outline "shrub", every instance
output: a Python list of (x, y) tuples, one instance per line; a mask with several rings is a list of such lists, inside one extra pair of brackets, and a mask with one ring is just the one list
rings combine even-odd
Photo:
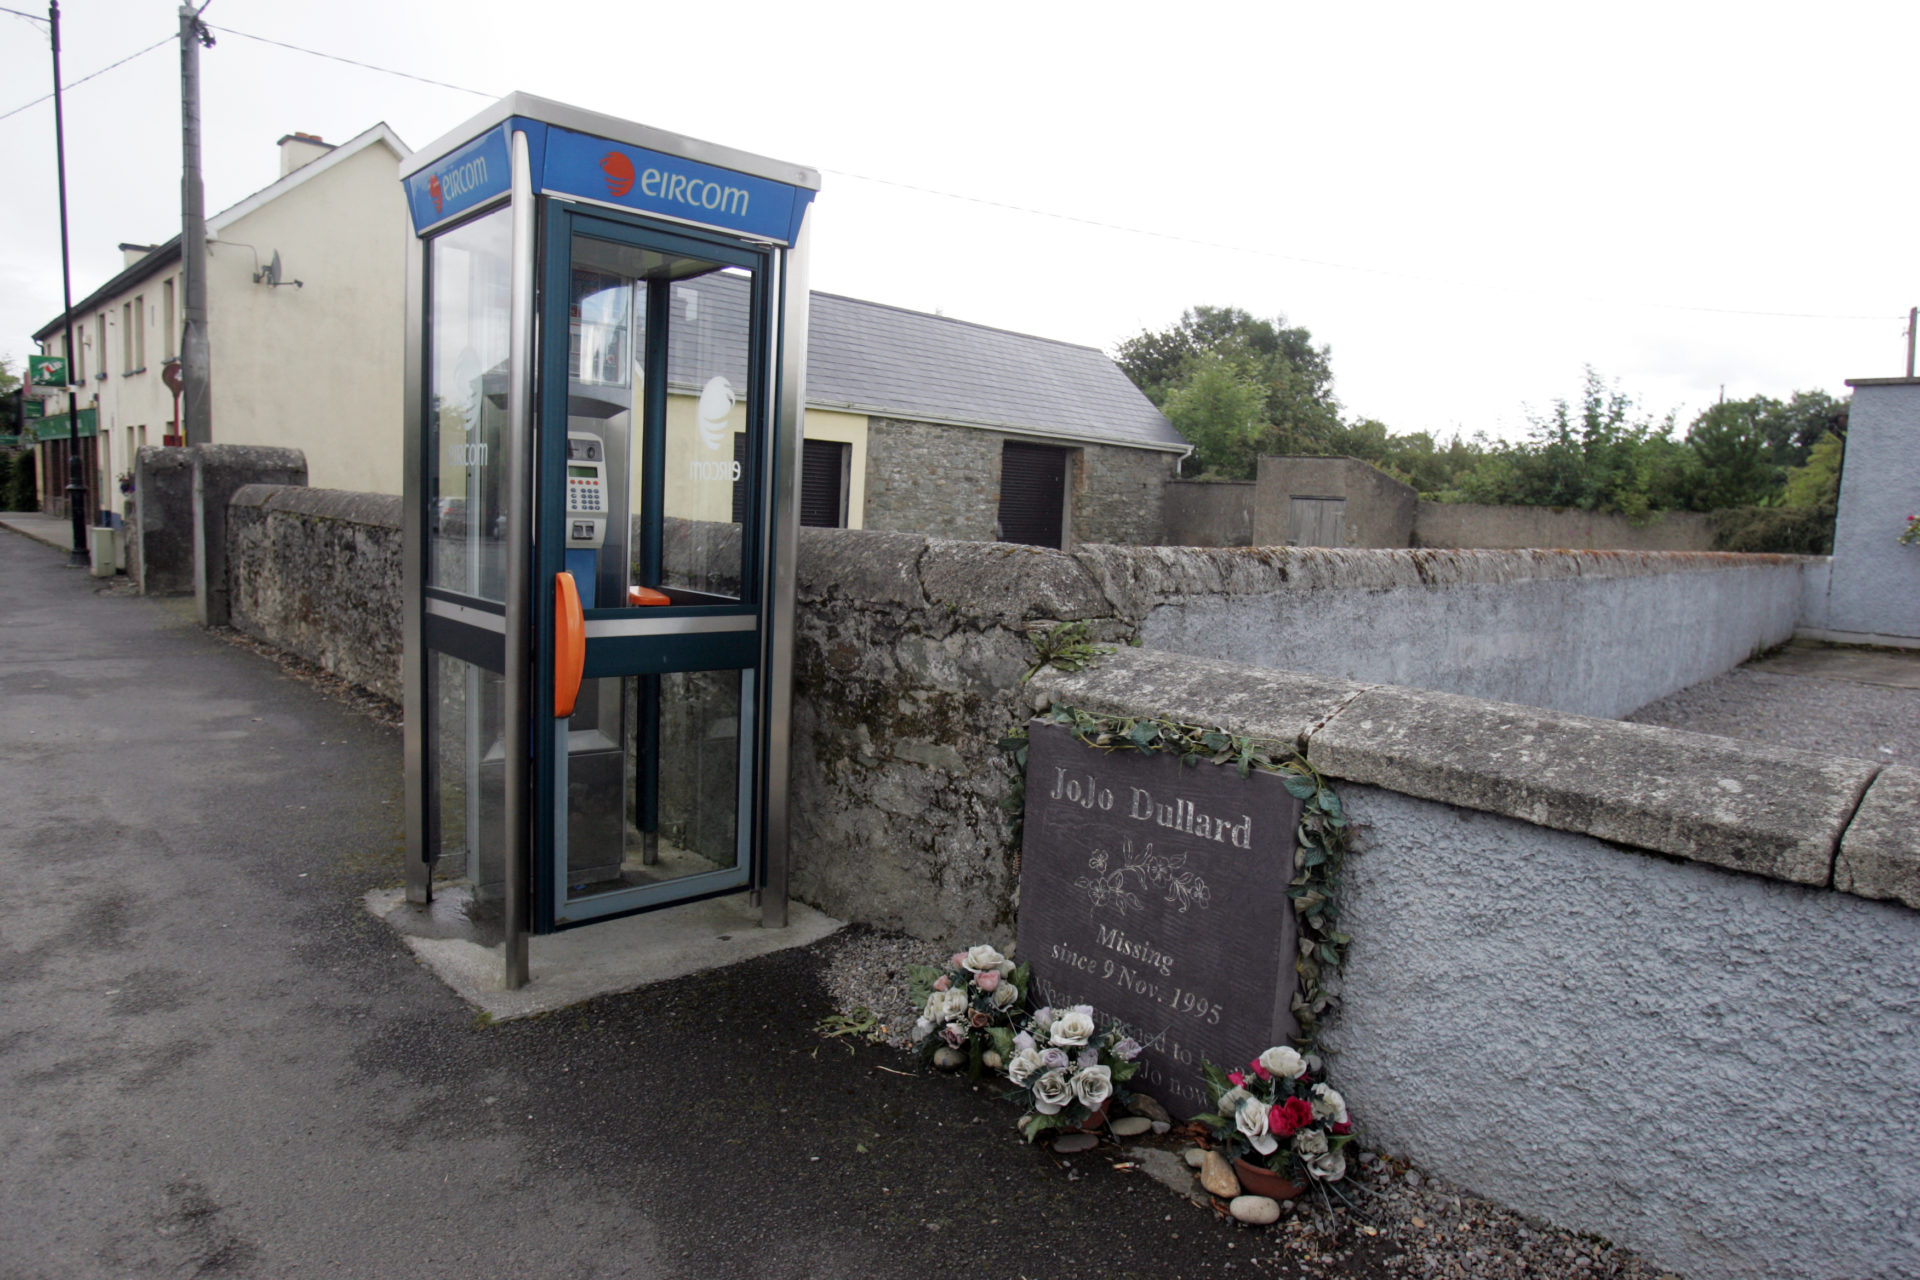
[(1714, 537), (1714, 549), (1733, 552), (1814, 555), (1831, 555), (1835, 507), (1828, 505), (1816, 507), (1777, 507), (1747, 506), (1726, 508), (1710, 513), (1710, 523)]

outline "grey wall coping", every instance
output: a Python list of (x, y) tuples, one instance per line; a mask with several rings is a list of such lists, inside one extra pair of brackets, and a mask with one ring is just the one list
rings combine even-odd
[(1822, 759), (1741, 741), (1396, 686), (1357, 684), (1148, 650), (1122, 649), (1079, 673), (1042, 672), (1032, 682), (1035, 703), (1058, 702), (1105, 714), (1156, 716), (1305, 745), (1308, 762), (1330, 777), (1598, 838), (1609, 842), (1776, 879), (1920, 905), (1920, 770), (1842, 759)]
[(1873, 781), (1843, 839), (1835, 862), (1834, 887), (1863, 897), (1892, 900), (1920, 910), (1920, 768), (1894, 765), (1885, 767)]
[(229, 505), (344, 521), (396, 530), (400, 528), (404, 500), (398, 495), (253, 483), (236, 490)]

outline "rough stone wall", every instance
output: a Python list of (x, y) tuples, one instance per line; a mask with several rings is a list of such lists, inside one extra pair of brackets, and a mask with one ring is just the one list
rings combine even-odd
[(1419, 502), (1414, 518), (1412, 544), (1419, 547), (1500, 549), (1533, 548), (1600, 549), (1685, 552), (1712, 550), (1714, 540), (1709, 517), (1701, 513), (1665, 512), (1638, 526), (1622, 515), (1553, 508), (1429, 502)]
[(1341, 986), (1344, 1005), (1325, 1036), (1333, 1070), (1369, 1145), (1409, 1157), (1490, 1198), (1633, 1248), (1695, 1279), (1914, 1276), (1920, 1257), (1920, 1069), (1920, 971), (1891, 959), (1920, 951), (1920, 914), (1904, 907), (1620, 852), (1597, 840), (1366, 787), (1341, 789), (1366, 838), (1343, 878), (1342, 925), (1355, 939)]
[(227, 509), (227, 559), (231, 623), (236, 629), (287, 650), (391, 700), (400, 701), (401, 617), (401, 500), (398, 496), (253, 484), (237, 491)]
[(150, 595), (180, 595), (194, 592), (193, 517), (193, 451), (175, 447), (141, 446), (136, 453), (135, 525), (129, 540), (135, 545), (130, 555), (140, 592)]
[(1204, 482), (1200, 481), (1170, 481), (1165, 490), (1164, 503), (1166, 531), (1163, 541), (1166, 545), (1206, 547), (1243, 547), (1252, 545), (1256, 485), (1250, 481)]
[(871, 420), (868, 448), (864, 518), (867, 531), (916, 533), (938, 537), (990, 542), (996, 535), (1002, 435), (971, 428), (876, 418)]
[(1920, 638), (1920, 545), (1901, 545), (1897, 540), (1908, 517), (1920, 511), (1920, 379), (1855, 380), (1835, 529), (1832, 577), (1823, 618), (1813, 625), (1825, 630), (1910, 644)]
[(1079, 448), (1073, 469), (1072, 541), (1076, 544), (1158, 545), (1166, 541), (1165, 492), (1177, 457), (1174, 453), (1093, 445)]

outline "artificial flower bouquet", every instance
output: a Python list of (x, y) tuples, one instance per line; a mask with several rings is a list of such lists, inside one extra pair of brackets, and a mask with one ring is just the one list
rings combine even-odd
[(1329, 1182), (1343, 1179), (1347, 1164), (1342, 1150), (1351, 1140), (1352, 1125), (1343, 1097), (1326, 1083), (1320, 1063), (1287, 1046), (1272, 1046), (1243, 1068), (1229, 1072), (1203, 1061), (1204, 1082), (1214, 1111), (1194, 1118), (1211, 1129), (1215, 1146), (1230, 1160), (1244, 1159), (1305, 1187), (1311, 1179)]
[(1091, 1005), (1080, 1005), (1058, 1010), (1047, 1006), (1033, 1012), (1008, 1039), (1005, 1072), (1027, 1107), (1019, 1126), (1029, 1142), (1048, 1129), (1086, 1127), (1109, 1100), (1126, 1101), (1126, 1083), (1134, 1076), (1142, 1046), (1116, 1028), (1100, 1031)]
[(908, 970), (911, 996), (922, 1007), (912, 1035), (926, 1057), (945, 1070), (966, 1066), (976, 1079), (984, 1069), (1000, 1070), (1010, 1055), (1016, 1021), (1025, 1015), (1024, 996), (1028, 986), (1028, 966), (1011, 963), (997, 948), (982, 944), (954, 954), (945, 968), (913, 965)]

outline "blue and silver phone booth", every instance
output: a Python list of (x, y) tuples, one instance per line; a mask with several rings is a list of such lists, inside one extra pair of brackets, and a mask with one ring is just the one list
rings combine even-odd
[(786, 924), (787, 786), (796, 502), (807, 317), (806, 222), (818, 173), (524, 95), (512, 95), (402, 164), (411, 214), (405, 440), (405, 745), (408, 898), (429, 902), (437, 878), (460, 877), (502, 925), (509, 987), (526, 981), (526, 936), (729, 892), (756, 894), (766, 926)]

